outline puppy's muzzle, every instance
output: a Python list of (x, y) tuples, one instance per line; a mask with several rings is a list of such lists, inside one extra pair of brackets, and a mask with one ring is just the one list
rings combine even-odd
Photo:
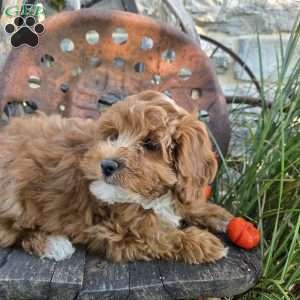
[(119, 162), (115, 160), (102, 160), (101, 163), (101, 168), (104, 176), (110, 176), (117, 171), (120, 167), (121, 166)]

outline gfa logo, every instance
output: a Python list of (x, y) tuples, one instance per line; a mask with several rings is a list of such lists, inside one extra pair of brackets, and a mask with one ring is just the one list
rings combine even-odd
[(11, 37), (11, 43), (13, 47), (17, 48), (23, 45), (31, 47), (36, 47), (39, 42), (39, 37), (44, 31), (44, 26), (37, 22), (39, 16), (45, 16), (45, 11), (42, 5), (38, 4), (34, 5), (25, 4), (27, 5), (17, 6), (19, 5), (9, 6), (5, 8), (4, 13), (7, 17), (14, 18), (13, 22), (6, 25), (5, 30)]

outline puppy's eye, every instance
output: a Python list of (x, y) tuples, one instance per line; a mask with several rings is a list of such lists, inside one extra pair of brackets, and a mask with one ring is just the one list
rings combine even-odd
[(143, 141), (143, 145), (144, 149), (151, 151), (158, 151), (160, 148), (160, 144), (156, 143), (150, 139), (148, 138)]
[(116, 132), (113, 133), (108, 136), (108, 138), (110, 141), (114, 141), (118, 139), (118, 133)]

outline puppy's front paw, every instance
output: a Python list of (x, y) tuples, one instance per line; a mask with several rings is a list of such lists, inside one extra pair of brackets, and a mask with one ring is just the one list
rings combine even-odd
[(56, 261), (59, 261), (70, 258), (72, 256), (75, 251), (75, 249), (72, 244), (67, 237), (58, 235), (56, 236), (49, 236), (47, 239), (46, 246), (44, 252), (44, 254), (40, 257), (44, 258), (53, 259)]
[(208, 227), (212, 230), (217, 232), (224, 233), (226, 232), (228, 224), (229, 224), (229, 220), (225, 218), (223, 219), (217, 217), (215, 218), (210, 218), (210, 220), (206, 223), (208, 223)]
[(191, 264), (196, 264), (208, 262), (214, 262), (226, 256), (229, 248), (225, 248), (222, 242), (216, 236), (209, 232), (204, 230), (199, 229), (195, 227), (190, 227), (184, 230), (185, 234), (182, 252), (182, 257), (185, 262)]

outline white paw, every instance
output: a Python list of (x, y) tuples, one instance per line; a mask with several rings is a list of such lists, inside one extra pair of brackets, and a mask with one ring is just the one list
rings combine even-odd
[(75, 251), (75, 249), (69, 239), (63, 236), (57, 236), (49, 236), (47, 240), (47, 246), (46, 244), (45, 254), (41, 257), (43, 258), (54, 259), (55, 261), (59, 261), (70, 258), (73, 254)]
[(219, 221), (216, 221), (215, 225), (215, 229), (217, 232), (226, 233), (228, 224), (230, 222), (222, 220), (217, 220)]
[(229, 251), (229, 247), (225, 247), (223, 251), (223, 256), (221, 257), (227, 257)]

